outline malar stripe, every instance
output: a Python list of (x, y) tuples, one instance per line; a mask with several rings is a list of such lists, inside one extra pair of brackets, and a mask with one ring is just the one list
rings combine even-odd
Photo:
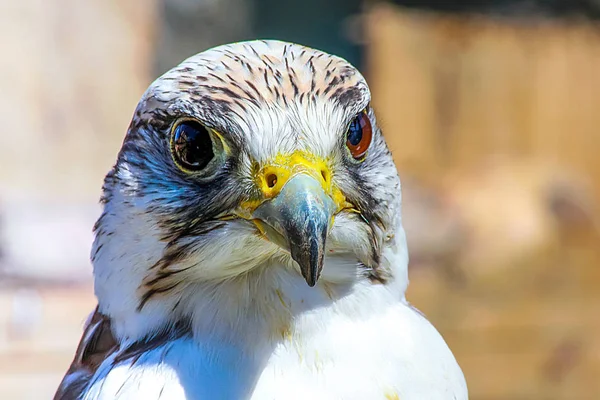
[(173, 284), (165, 287), (159, 288), (155, 288), (148, 290), (144, 292), (137, 307), (137, 311), (140, 312), (148, 301), (154, 296), (161, 293), (167, 292), (175, 288), (181, 284), (183, 282), (177, 282)]
[(144, 286), (149, 287), (156, 285), (160, 281), (168, 278), (178, 274), (182, 272), (185, 272), (189, 270), (194, 267), (196, 265), (192, 265), (185, 268), (173, 270), (167, 270), (165, 273), (164, 269), (159, 270), (156, 274), (157, 276), (151, 280), (146, 282), (144, 282)]

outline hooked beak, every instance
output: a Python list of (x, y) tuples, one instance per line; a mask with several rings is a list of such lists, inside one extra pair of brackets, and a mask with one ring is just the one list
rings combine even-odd
[(335, 214), (349, 205), (342, 193), (331, 181), (331, 174), (326, 163), (307, 153), (297, 152), (289, 155), (279, 156), (257, 171), (255, 177), (256, 183), (261, 193), (261, 198), (251, 200), (241, 206), (240, 210), (243, 217), (252, 221), (267, 239), (290, 253), (291, 257), (299, 266), (302, 274), (309, 286), (315, 286), (322, 270), (327, 236), (332, 226)]
[(266, 236), (269, 240), (282, 247), (289, 250), (292, 258), (298, 263), (302, 274), (309, 286), (313, 287), (316, 283), (322, 270), (327, 236), (336, 210), (336, 205), (330, 196), (325, 193), (318, 181), (306, 174), (299, 174), (292, 177), (283, 187), (278, 195), (260, 205), (252, 214), (255, 219), (264, 222), (261, 227)]

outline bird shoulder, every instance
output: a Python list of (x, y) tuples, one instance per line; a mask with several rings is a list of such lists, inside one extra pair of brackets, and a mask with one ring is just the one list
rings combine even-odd
[(81, 339), (76, 351), (74, 358), (55, 395), (53, 400), (65, 400), (78, 399), (89, 381), (94, 375), (104, 360), (114, 353), (119, 347), (111, 329), (111, 319), (99, 312), (98, 307), (94, 310), (87, 322)]

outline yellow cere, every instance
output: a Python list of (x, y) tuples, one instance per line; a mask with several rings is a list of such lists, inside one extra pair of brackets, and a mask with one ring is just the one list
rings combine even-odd
[(298, 151), (291, 154), (281, 154), (258, 168), (253, 177), (258, 187), (263, 195), (261, 199), (255, 199), (244, 202), (241, 206), (244, 212), (249, 214), (264, 201), (277, 196), (283, 187), (291, 177), (301, 173), (309, 175), (318, 181), (321, 185), (323, 189), (333, 200), (337, 207), (337, 211), (347, 208), (352, 208), (351, 204), (347, 202), (345, 197), (339, 188), (332, 184), (332, 175), (329, 167), (327, 161), (317, 157), (310, 153)]

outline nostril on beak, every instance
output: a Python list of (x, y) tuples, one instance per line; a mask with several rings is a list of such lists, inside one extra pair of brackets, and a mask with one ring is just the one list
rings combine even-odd
[(271, 173), (267, 175), (266, 180), (267, 185), (269, 188), (273, 188), (277, 183), (277, 175)]
[(321, 169), (321, 175), (325, 183), (327, 183), (328, 180), (327, 173), (325, 170), (326, 169)]

